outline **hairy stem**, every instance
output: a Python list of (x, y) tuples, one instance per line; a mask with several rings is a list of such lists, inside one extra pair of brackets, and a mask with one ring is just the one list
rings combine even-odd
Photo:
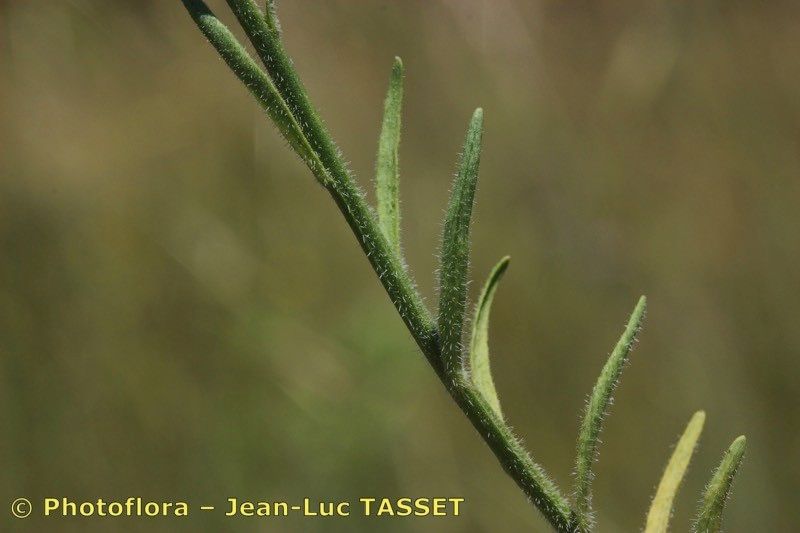
[(363, 194), (349, 173), (339, 152), (310, 102), (304, 89), (280, 40), (278, 23), (271, 1), (266, 14), (251, 0), (227, 0), (266, 68), (264, 73), (249, 57), (246, 51), (201, 0), (181, 0), (198, 26), (236, 75), (256, 97), (293, 148), (304, 161), (318, 180), (328, 191), (340, 210), (398, 312), (420, 348), (453, 398), (491, 449), (504, 469), (515, 481), (545, 518), (557, 531), (566, 532), (570, 530), (570, 510), (568, 501), (560, 493), (541, 467), (534, 462), (511, 431), (464, 376), (446, 377), (442, 361), (442, 351), (437, 329), (431, 316), (395, 249), (381, 230), (374, 212), (367, 204)]
[(533, 504), (556, 531), (565, 533), (574, 531), (570, 517), (571, 511), (569, 502), (562, 494), (541, 465), (535, 462), (519, 440), (505, 422), (493, 409), (478, 390), (470, 383), (466, 375), (462, 375), (448, 387), (450, 394), (495, 455), (504, 470), (517, 484)]
[(437, 373), (441, 373), (441, 364), (438, 355), (438, 338), (432, 317), (398, 256), (379, 229), (376, 220), (361, 191), (350, 176), (339, 153), (310, 102), (279, 41), (277, 31), (272, 31), (267, 19), (250, 0), (228, 0), (261, 57), (268, 57), (275, 71), (262, 72), (248, 57), (244, 49), (201, 0), (181, 0), (195, 21), (232, 70), (257, 98), (292, 146), (331, 195), (339, 208), (401, 317)]

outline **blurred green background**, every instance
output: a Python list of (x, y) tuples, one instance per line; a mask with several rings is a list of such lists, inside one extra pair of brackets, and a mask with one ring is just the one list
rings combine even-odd
[[(13, 520), (4, 509), (2, 530), (46, 531), (545, 531), (540, 519), (452, 403), (415, 347), (333, 204), (201, 36), (178, 1), (6, 0), (0, 4), (0, 503), (17, 497), (124, 498), (130, 496), (221, 503), (229, 496), (254, 499), (355, 498), (362, 496), (461, 496), (468, 500), (457, 520), (228, 521), (196, 513), (189, 520)], [(506, 253), (514, 259), (495, 301), (491, 334), (495, 378), (508, 418), (539, 460), (565, 489), (571, 482), (576, 430), (584, 400), (640, 293), (650, 296), (649, 318), (604, 431), (595, 487), (600, 531), (638, 531), (671, 446), (694, 410), (707, 409), (706, 431), (676, 503), (674, 530), (687, 531), (703, 485), (733, 437), (746, 432), (749, 450), (727, 513), (728, 531), (795, 531), (799, 481), (800, 260), (800, 97), (800, 10), (795, 2), (645, 2), (286, 0), (278, 5), (288, 48), (318, 108), (364, 187), (370, 186), (383, 96), (393, 55), (403, 56), (407, 75), (401, 163), (404, 239), (408, 260), (429, 303), (436, 304), (434, 274), (441, 219), (463, 133), (474, 106), (486, 109), (486, 133), (473, 238), (473, 296), (493, 263)], [(210, 3), (230, 23), (223, 1)]]

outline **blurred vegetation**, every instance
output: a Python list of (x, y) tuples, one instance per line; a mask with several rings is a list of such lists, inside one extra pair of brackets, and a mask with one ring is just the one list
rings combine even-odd
[[(224, 502), (225, 497), (349, 499), (369, 495), (464, 496), (464, 515), (456, 520), (228, 522), (197, 514), (188, 521), (63, 521), (58, 530), (258, 531), (489, 531), (500, 515), (508, 531), (543, 530), (543, 524), (436, 382), (329, 199), (200, 36), (178, 1), (4, 0), (0, 2), (0, 425), (0, 501), (57, 494), (77, 499), (143, 497)], [(430, 304), (442, 212), (465, 125), (475, 105), (486, 109), (486, 134), (474, 230), (473, 277), (480, 280), (506, 252), (514, 259), (495, 302), (491, 340), (495, 378), (507, 417), (562, 486), (569, 484), (579, 415), (592, 384), (640, 292), (649, 295), (650, 315), (606, 426), (595, 488), (601, 531), (635, 531), (642, 526), (650, 498), (677, 435), (696, 408), (709, 413), (704, 437), (676, 503), (675, 530), (686, 530), (703, 485), (734, 435), (747, 433), (749, 451), (726, 514), (729, 531), (793, 531), (799, 477), (800, 309), (798, 266), (800, 101), (798, 6), (791, 2), (563, 2), (514, 0), (322, 2), (285, 0), (279, 6), (288, 47), (309, 90), (365, 188), (370, 186), (383, 96), (393, 55), (403, 56), (407, 74), (401, 169), (405, 249)], [(14, 522), (5, 514), (2, 529), (42, 530), (41, 518)]]

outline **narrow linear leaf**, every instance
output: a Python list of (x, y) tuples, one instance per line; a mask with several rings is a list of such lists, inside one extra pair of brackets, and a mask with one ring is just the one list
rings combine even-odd
[[(255, 0), (226, 0), (264, 65), (265, 71), (258, 67), (228, 29), (217, 20), (202, 0), (182, 0), (193, 19), (236, 75), (253, 93), (289, 142), (332, 196), (401, 317), (435, 371), (450, 391), (454, 399), (503, 466), (549, 523), (559, 532), (573, 531), (571, 509), (568, 501), (503, 422), (492, 413), (492, 409), (477, 389), (463, 381), (464, 376), (456, 373), (461, 353), (460, 340), (464, 317), (469, 223), (477, 176), (482, 126), (482, 111), (476, 110), (469, 129), (446, 220), (442, 251), (444, 270), (440, 302), (441, 320), (434, 321), (413, 282), (384, 236), (374, 212), (370, 209), (318, 114), (311, 103), (282, 43), (273, 0), (266, 0), (266, 10), (262, 10)], [(452, 363), (446, 373), (443, 352)], [(450, 341), (443, 348), (441, 330)]]
[(696, 533), (719, 533), (722, 528), (722, 515), (731, 491), (733, 482), (742, 461), (746, 446), (746, 436), (738, 436), (730, 446), (705, 489), (701, 507), (694, 528)]
[(265, 19), (271, 31), (273, 31), (276, 35), (280, 35), (280, 24), (276, 12), (276, 8), (274, 0), (266, 0), (265, 8), (264, 13)]
[(592, 523), (591, 508), (591, 495), (592, 467), (595, 459), (602, 422), (611, 401), (612, 396), (642, 324), (646, 310), (646, 299), (643, 295), (639, 300), (629, 320), (623, 333), (603, 368), (590, 397), (579, 433), (576, 472), (576, 518), (581, 530), (588, 529)]
[(705, 414), (702, 410), (693, 415), (678, 442), (669, 460), (651, 504), (645, 527), (645, 533), (667, 533), (669, 522), (672, 512), (674, 498), (681, 483), (701, 434), (705, 420)]
[(322, 121), (308, 99), (306, 91), (293, 66), (280, 38), (278, 21), (271, 1), (267, 6), (266, 11), (262, 11), (254, 0), (226, 0), (261, 60), (272, 83), (282, 98), (284, 105), (282, 111), (288, 114), (307, 140), (313, 152), (314, 158), (306, 158), (306, 163), (324, 186), (341, 186), (341, 184), (330, 183), (328, 179), (340, 182), (346, 178), (347, 173), (339, 152), (326, 130)]
[(353, 179), (332, 139), (307, 96), (280, 38), (278, 21), (274, 11), (274, 2), (268, 2), (266, 12), (261, 10), (253, 0), (226, 0), (265, 66), (266, 72), (262, 71), (230, 32), (213, 14), (202, 0), (181, 0), (192, 18), (235, 74), (251, 91), (298, 155), (302, 158), (317, 179), (328, 191), (356, 237), (359, 245), (376, 273), (394, 306), (438, 375), (443, 375), (438, 336), (435, 320), (425, 305), (412, 279), (399, 258), (389, 246), (380, 229), (373, 210), (369, 208), (360, 189)]
[[(286, 102), (269, 76), (254, 61), (232, 33), (214, 14), (202, 0), (182, 0), (183, 4), (203, 34), (217, 51), (229, 67), (250, 91), (265, 110), (296, 153), (310, 165), (313, 165), (316, 155), (302, 129), (291, 113)], [(318, 179), (324, 184), (324, 178), (317, 174)], [(322, 165), (316, 165), (319, 169)]]
[(488, 329), (491, 307), (498, 284), (509, 264), (511, 258), (506, 256), (493, 268), (481, 293), (475, 311), (470, 348), (470, 361), (469, 370), (472, 383), (499, 417), (503, 418), (499, 400), (491, 373), (488, 342)]
[(377, 210), (380, 227), (390, 244), (399, 254), (400, 234), (399, 177), (399, 164), (398, 151), (401, 133), (401, 113), (403, 94), (403, 65), (400, 58), (396, 56), (392, 69), (389, 87), (384, 102), (384, 111), (378, 149), (376, 168), (376, 184)]
[(442, 361), (446, 375), (453, 380), (461, 368), (461, 341), (466, 305), (470, 223), (477, 181), (481, 146), (483, 114), (482, 109), (478, 108), (474, 112), (468, 128), (459, 167), (452, 190), (445, 218), (442, 243), (440, 264), (438, 325), (441, 339)]

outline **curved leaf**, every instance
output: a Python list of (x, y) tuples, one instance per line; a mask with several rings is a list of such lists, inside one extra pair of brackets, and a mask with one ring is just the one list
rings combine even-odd
[(666, 533), (672, 512), (674, 497), (682, 481), (703, 428), (706, 414), (702, 411), (698, 411), (692, 417), (676, 446), (669, 460), (652, 501), (645, 526), (645, 533)]
[(499, 400), (491, 373), (488, 342), (488, 329), (491, 307), (498, 284), (509, 264), (510, 257), (506, 256), (500, 260), (492, 270), (482, 291), (476, 307), (470, 346), (470, 378), (473, 384), (499, 417), (503, 418)]

